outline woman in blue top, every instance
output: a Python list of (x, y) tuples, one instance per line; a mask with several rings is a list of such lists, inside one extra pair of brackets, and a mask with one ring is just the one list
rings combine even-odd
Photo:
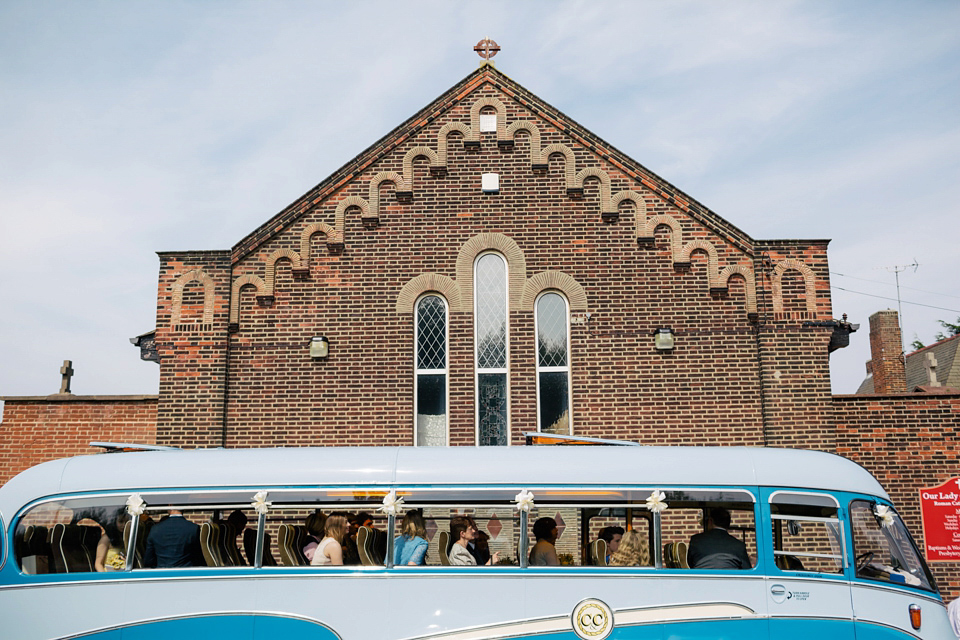
[(394, 565), (426, 565), (425, 559), (428, 543), (426, 539), (425, 524), (420, 511), (410, 511), (405, 514), (402, 523), (402, 534), (394, 539)]

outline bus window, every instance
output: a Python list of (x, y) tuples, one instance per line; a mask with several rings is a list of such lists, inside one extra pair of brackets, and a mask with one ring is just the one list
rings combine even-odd
[(122, 570), (125, 565), (125, 550), (123, 544), (123, 532), (129, 521), (125, 508), (125, 497), (106, 497), (44, 502), (29, 509), (17, 522), (15, 536), (16, 562), (24, 574), (79, 573)]
[(832, 496), (820, 494), (777, 492), (771, 496), (770, 502), (774, 548), (774, 563), (782, 571), (805, 571), (830, 574), (842, 574), (844, 565), (844, 547), (842, 526), (838, 516), (839, 503)]
[(850, 506), (856, 574), (858, 578), (902, 584), (932, 591), (936, 590), (932, 577), (916, 548), (904, 524), (892, 507), (862, 500), (854, 500)]
[[(452, 537), (452, 525), (461, 517), (467, 518), (474, 529), (466, 534), (470, 539), (465, 550), (478, 565), (490, 564), (511, 565), (519, 564), (518, 555), (520, 518), (512, 504), (494, 505), (468, 505), (453, 507), (423, 506), (422, 514), (428, 546), (422, 563), (426, 565), (447, 565), (470, 562), (462, 551), (452, 549), (457, 540)], [(402, 517), (398, 517), (396, 535), (402, 535)], [(403, 566), (402, 558), (394, 558), (395, 566)], [(455, 553), (460, 558), (451, 562), (451, 552)], [(497, 561), (493, 562), (495, 553)]]
[[(650, 513), (640, 503), (626, 508), (581, 509), (581, 521), (586, 534), (581, 554), (584, 564), (599, 566), (653, 566), (653, 531)], [(617, 557), (617, 553), (626, 536), (627, 544)]]
[(734, 491), (685, 490), (665, 490), (668, 508), (660, 514), (661, 525), (662, 559), (664, 568), (697, 569), (750, 569), (756, 565), (757, 550), (753, 495), (747, 492)]
[[(290, 505), (271, 508), (265, 518), (265, 547), (269, 546), (275, 552), (281, 566), (329, 566), (329, 562), (319, 559), (314, 563), (315, 555), (326, 537), (342, 535), (340, 542), (340, 559), (344, 566), (383, 566), (386, 562), (389, 539), (388, 518), (376, 509), (382, 503), (378, 502), (365, 505), (354, 504), (352, 508), (344, 509), (345, 504), (336, 504), (317, 506)], [(325, 558), (329, 558), (331, 554), (321, 551)]]

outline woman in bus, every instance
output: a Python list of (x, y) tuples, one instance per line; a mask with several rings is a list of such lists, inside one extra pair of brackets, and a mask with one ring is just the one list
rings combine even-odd
[(346, 517), (341, 515), (330, 515), (325, 521), (325, 536), (315, 550), (311, 563), (312, 566), (335, 565), (343, 565), (343, 554), (341, 546), (347, 531), (348, 523)]
[(623, 534), (616, 552), (612, 556), (608, 564), (610, 566), (648, 566), (650, 562), (646, 545), (640, 535), (634, 530), (629, 530)]
[(103, 526), (103, 532), (98, 542), (95, 559), (95, 568), (96, 572), (117, 571), (125, 568), (125, 552), (123, 545), (121, 530), (125, 523), (124, 514), (122, 510), (114, 522), (110, 522)]
[(326, 517), (320, 510), (316, 510), (307, 517), (305, 521), (305, 528), (308, 535), (302, 551), (308, 562), (312, 561), (315, 551), (324, 535), (325, 522)]
[[(477, 529), (471, 518), (464, 516), (454, 516), (451, 520), (451, 536), (455, 541), (449, 553), (450, 564), (454, 566), (477, 566), (477, 561), (468, 549), (468, 544), (476, 538)], [(499, 563), (499, 552), (495, 552), (491, 558), (485, 563), (489, 565)]]
[(425, 524), (420, 511), (408, 511), (404, 516), (402, 523), (402, 535), (396, 537), (394, 543), (394, 561), (396, 565), (424, 565), (428, 543), (426, 539)]
[(556, 521), (548, 516), (537, 520), (532, 528), (536, 541), (529, 554), (529, 565), (534, 566), (558, 566), (559, 562), (555, 547), (555, 543), (558, 537), (558, 527)]

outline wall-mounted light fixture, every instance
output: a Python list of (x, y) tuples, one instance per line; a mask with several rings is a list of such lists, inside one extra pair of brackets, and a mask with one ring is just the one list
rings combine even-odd
[(671, 351), (674, 347), (674, 336), (672, 328), (657, 328), (654, 332), (654, 346), (659, 351)]
[(311, 339), (309, 347), (310, 357), (316, 359), (326, 359), (329, 354), (329, 342), (327, 338), (323, 336), (316, 336)]

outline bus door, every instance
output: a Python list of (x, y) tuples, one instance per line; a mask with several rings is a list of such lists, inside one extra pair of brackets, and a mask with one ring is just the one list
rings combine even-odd
[(854, 636), (853, 614), (849, 581), (845, 575), (845, 568), (849, 565), (842, 509), (838, 500), (828, 493), (787, 490), (766, 490), (766, 501), (769, 506), (767, 529), (770, 533), (766, 563), (768, 576), (766, 585), (771, 637), (815, 637), (819, 640), (852, 640)]

